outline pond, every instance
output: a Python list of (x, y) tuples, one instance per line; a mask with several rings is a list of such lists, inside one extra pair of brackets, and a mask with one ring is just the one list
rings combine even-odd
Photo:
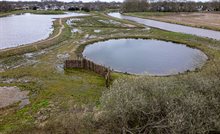
[(98, 42), (87, 46), (83, 52), (83, 56), (90, 60), (91, 60), (98, 64), (103, 65), (112, 69), (116, 71), (133, 74), (144, 74), (160, 76), (167, 75), (182, 73), (189, 70), (191, 71), (197, 68), (201, 68), (205, 62), (208, 58), (204, 53), (199, 50), (188, 47), (186, 45), (163, 41), (150, 39), (147, 40), (143, 39), (120, 39), (116, 40), (110, 40), (102, 42)]
[(220, 40), (220, 32), (218, 31), (209, 30), (205, 29), (192, 27), (169, 23), (158, 21), (148, 19), (144, 19), (136, 17), (129, 16), (123, 15), (119, 13), (115, 12), (116, 13), (110, 13), (107, 15), (114, 17), (122, 19), (125, 19), (137, 22), (137, 23), (144, 24), (144, 25), (152, 27), (157, 28), (164, 30), (175, 32), (178, 32), (188, 34), (194, 35), (202, 37), (205, 37), (213, 39)]
[(51, 33), (52, 33), (53, 29), (52, 25), (55, 18), (60, 18), (76, 16), (80, 16), (85, 15), (85, 14), (69, 12), (69, 13), (64, 14), (60, 15), (39, 15), (27, 13), (19, 15), (13, 15), (5, 17), (0, 17), (0, 49), (2, 49), (19, 46), (20, 45), (27, 44), (39, 41), (48, 38)]

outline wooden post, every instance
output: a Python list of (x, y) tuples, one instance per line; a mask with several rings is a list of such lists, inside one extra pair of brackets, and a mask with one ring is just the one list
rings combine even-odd
[(66, 60), (64, 63), (64, 69), (75, 68), (81, 68), (92, 71), (100, 75), (105, 78), (105, 82), (107, 88), (108, 86), (109, 88), (111, 79), (110, 76), (111, 78), (110, 74), (111, 72), (110, 68), (107, 68), (104, 66), (96, 64), (93, 62), (84, 58), (80, 59), (79, 58), (76, 60)]

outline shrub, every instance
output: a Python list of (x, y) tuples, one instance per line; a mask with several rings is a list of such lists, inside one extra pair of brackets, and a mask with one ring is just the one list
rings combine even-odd
[(115, 81), (110, 90), (105, 91), (102, 96), (100, 102), (100, 107), (98, 111), (99, 115), (96, 119), (102, 126), (100, 129), (110, 133), (169, 133), (207, 133), (213, 131), (220, 131), (220, 86), (219, 77), (213, 77), (209, 78), (196, 76), (190, 77), (177, 77), (179, 76), (167, 78), (153, 77), (126, 78)]

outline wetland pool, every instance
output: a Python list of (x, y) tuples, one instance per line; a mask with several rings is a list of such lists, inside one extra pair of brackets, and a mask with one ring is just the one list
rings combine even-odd
[(201, 68), (204, 64), (208, 58), (203, 52), (197, 49), (191, 48), (183, 44), (179, 44), (175, 43), (151, 39), (118, 39), (116, 40), (110, 40), (96, 43), (86, 46), (83, 52), (83, 56), (88, 59), (98, 64), (103, 65), (117, 71), (125, 73), (134, 74), (144, 74), (160, 76), (177, 74), (182, 73), (186, 71), (192, 71), (197, 68)]
[(57, 18), (73, 17), (78, 16), (82, 16), (86, 15), (86, 14), (71, 12), (67, 12), (66, 14), (56, 15), (44, 15), (27, 13), (18, 15), (12, 15), (5, 17), (0, 17), (0, 49), (4, 49), (8, 48), (15, 47), (26, 44), (32, 43), (48, 38), (49, 36), (53, 31), (53, 21)]

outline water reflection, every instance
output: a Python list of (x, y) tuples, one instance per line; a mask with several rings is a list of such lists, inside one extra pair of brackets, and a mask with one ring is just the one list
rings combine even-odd
[(95, 62), (109, 67), (117, 71), (138, 74), (162, 75), (176, 74), (189, 70), (193, 70), (202, 66), (207, 59), (207, 56), (199, 50), (190, 48), (184, 45), (177, 44), (175, 43), (156, 40), (131, 39), (130, 39), (121, 39), (117, 40), (110, 40), (108, 41), (95, 43), (86, 47), (83, 53), (84, 56), (91, 60)]
[(109, 13), (110, 16), (122, 19), (125, 19), (137, 22), (148, 26), (157, 28), (169, 31), (178, 32), (182, 33), (195, 35), (203, 37), (206, 37), (218, 40), (220, 40), (220, 32), (216, 31), (210, 30), (205, 29), (197, 28), (186, 26), (175, 24), (174, 24), (163, 22), (147, 19), (137, 18), (139, 17), (126, 16), (116, 12), (117, 13)]
[(53, 18), (60, 18), (74, 16), (81, 16), (86, 14), (76, 13), (70, 13), (59, 15), (39, 15), (27, 13), (26, 14), (18, 15), (14, 15), (0, 18), (0, 49), (15, 47), (19, 45), (31, 43), (47, 38), (51, 34), (53, 30), (52, 26), (55, 19)]

